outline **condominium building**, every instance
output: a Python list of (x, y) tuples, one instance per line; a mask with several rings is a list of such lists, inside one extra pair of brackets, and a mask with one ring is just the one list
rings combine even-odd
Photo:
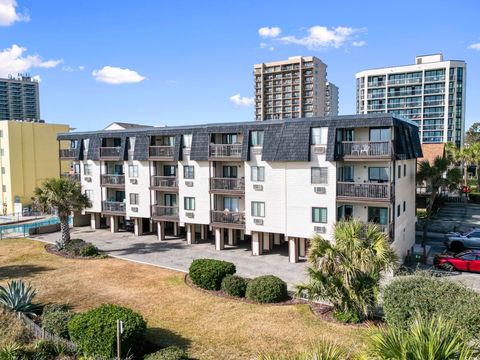
[[(255, 98), (255, 120), (260, 121), (275, 119), (281, 119), (310, 117), (326, 115), (326, 91), (327, 75), (326, 71), (327, 65), (317, 58), (312, 56), (306, 57), (299, 56), (287, 58), (289, 60), (257, 64), (254, 65)], [(333, 106), (330, 111), (331, 115), (338, 115), (338, 105), (335, 113)], [(337, 103), (338, 101), (338, 88), (337, 90)]]
[(325, 85), (325, 116), (334, 116), (338, 115), (339, 101), (338, 87), (334, 84), (330, 82), (327, 81)]
[(0, 78), (0, 120), (40, 121), (39, 92), (39, 85), (38, 81), (28, 76), (19, 75), (18, 77)]
[(68, 164), (64, 163), (62, 169), (59, 160), (57, 134), (69, 131), (68, 125), (13, 121), (0, 121), (0, 160), (1, 214), (9, 214), (22, 212), (22, 208), (31, 204), (31, 199), (34, 194), (34, 189), (48, 178), (57, 177), (60, 171), (64, 172), (68, 171)]
[(463, 145), (465, 122), (465, 113), (466, 65), (465, 61), (452, 60), (446, 61), (440, 53), (432, 55), (417, 56), (414, 65), (410, 65), (382, 68), (362, 71), (356, 74), (357, 88), (357, 113), (362, 114), (384, 113), (389, 112), (411, 120), (418, 124), (422, 143), (434, 143), (453, 142), (459, 147)]
[(385, 232), (400, 257), (404, 257), (415, 241), (415, 182), (416, 158), (421, 156), (417, 125), (388, 114), (383, 114), (204, 125), (59, 134), (61, 159), (72, 161), (77, 172), (73, 176), (81, 181), (82, 188), (91, 201), (91, 206), (75, 216), (78, 224), (83, 221), (94, 229), (105, 227), (116, 233), (127, 220), (134, 220), (136, 236), (148, 232), (156, 232), (160, 241), (166, 240), (164, 235), (184, 233), (189, 244), (194, 244), (197, 239), (211, 241), (217, 250), (243, 243), (251, 248), (252, 255), (261, 255), (281, 246), (288, 250), (290, 262), (296, 262), (305, 255), (311, 237), (316, 234), (333, 240), (333, 226), (337, 220), (354, 218), (375, 223)]

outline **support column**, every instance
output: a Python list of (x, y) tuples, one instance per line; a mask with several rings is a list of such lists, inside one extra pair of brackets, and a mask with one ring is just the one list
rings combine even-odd
[(262, 250), (261, 239), (261, 234), (258, 232), (252, 232), (251, 238), (252, 240), (252, 255), (257, 256), (262, 255), (263, 249)]
[(178, 236), (179, 234), (179, 226), (177, 222), (174, 222), (173, 225), (173, 234), (174, 236)]
[(306, 256), (306, 239), (304, 238), (300, 238), (299, 241), (299, 256), (304, 257)]
[(190, 224), (185, 224), (186, 232), (187, 233), (186, 236), (187, 244), (192, 244), (192, 225)]
[(202, 225), (204, 224), (200, 225), (200, 232), (201, 230), (200, 236), (201, 240), (206, 240), (207, 238), (207, 234), (206, 225)]
[(240, 230), (240, 240), (243, 241), (245, 240), (245, 234), (244, 230)]
[(94, 230), (99, 229), (100, 227), (100, 215), (96, 213), (92, 213), (91, 216), (90, 225), (91, 223), (91, 229)]
[(270, 234), (268, 233), (262, 233), (262, 236), (263, 250), (268, 251), (272, 250), (271, 249)]
[(235, 245), (234, 236), (234, 229), (229, 228), (228, 231), (228, 240), (227, 238), (228, 245)]
[(141, 218), (135, 218), (134, 221), (134, 234), (135, 236), (139, 236), (143, 234), (143, 219)]
[(157, 230), (158, 240), (160, 241), (164, 241), (165, 239), (165, 222), (161, 221), (160, 221), (158, 222), (157, 223)]
[(223, 227), (222, 229), (218, 228), (215, 228), (215, 248), (217, 251), (225, 249), (224, 248), (224, 238)]
[(274, 245), (280, 245), (281, 243), (280, 234), (276, 233), (274, 233)]
[(298, 239), (293, 237), (289, 237), (288, 239), (289, 247), (289, 262), (292, 263), (296, 263), (299, 261), (298, 250)]
[(119, 223), (118, 222), (118, 217), (116, 216), (110, 216), (110, 229), (112, 233), (114, 233), (118, 232)]

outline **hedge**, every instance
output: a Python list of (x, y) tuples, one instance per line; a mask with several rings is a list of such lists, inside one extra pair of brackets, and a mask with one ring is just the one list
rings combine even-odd
[(233, 275), (236, 271), (235, 265), (232, 263), (224, 261), (211, 259), (196, 259), (191, 263), (189, 270), (189, 275), (193, 283), (201, 288), (209, 290), (218, 290), (220, 289), (223, 278), (229, 275)]
[(287, 287), (286, 283), (278, 277), (271, 275), (264, 275), (266, 276), (261, 276), (249, 281), (246, 290), (246, 298), (260, 303), (274, 303), (283, 301), (288, 298)]
[(43, 309), (42, 318), (42, 327), (50, 333), (58, 336), (64, 338), (68, 339), (68, 323), (74, 315), (74, 312), (70, 311), (65, 305), (48, 305)]
[(117, 320), (123, 320), (123, 333), (121, 337), (122, 349), (122, 355), (131, 355), (138, 351), (143, 342), (146, 328), (146, 323), (141, 315), (128, 308), (110, 304), (104, 304), (97, 308), (75, 316), (70, 321), (68, 325), (68, 329), (71, 340), (75, 342), (80, 353), (85, 357), (92, 357), (96, 358), (101, 357), (109, 359), (116, 357), (116, 338)]
[(459, 329), (463, 329), (468, 335), (477, 335), (480, 331), (480, 294), (462, 285), (449, 280), (441, 279), (429, 276), (416, 275), (398, 277), (392, 283), (385, 287), (383, 306), (386, 321), (389, 325), (398, 327), (407, 328), (417, 314), (425, 318), (436, 315), (453, 321)]
[(221, 288), (226, 294), (237, 297), (244, 297), (245, 295), (247, 284), (247, 280), (239, 276), (231, 275), (227, 275), (222, 281)]
[(144, 357), (144, 360), (187, 360), (189, 359), (186, 352), (182, 349), (176, 346), (170, 346), (148, 355)]

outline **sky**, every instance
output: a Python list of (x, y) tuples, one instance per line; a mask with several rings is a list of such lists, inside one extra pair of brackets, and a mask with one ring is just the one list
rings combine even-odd
[(253, 121), (253, 64), (286, 59), (290, 56), (316, 56), (327, 64), (328, 79), (339, 87), (340, 114), (355, 114), (355, 73), (369, 68), (413, 64), (416, 55), (442, 52), (447, 60), (466, 60), (467, 67), (466, 127), (480, 119), (480, 0), (434, 1), (321, 1), (243, 0), (239, 1), (149, 0), (0, 0), (0, 76), (26, 72), (40, 79), (40, 97), (41, 117), (48, 122), (69, 124), (78, 130), (98, 130), (115, 121), (172, 126), (216, 122)]

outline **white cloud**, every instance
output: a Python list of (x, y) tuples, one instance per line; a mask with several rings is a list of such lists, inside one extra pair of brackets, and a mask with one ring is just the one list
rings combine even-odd
[(26, 72), (32, 68), (51, 68), (56, 66), (64, 60), (53, 60), (43, 61), (39, 55), (24, 55), (27, 49), (23, 47), (14, 44), (11, 48), (0, 50), (0, 76), (6, 77), (10, 74), (14, 74)]
[(480, 51), (480, 43), (473, 43), (475, 44), (471, 44), (468, 48), (468, 49), (472, 49), (475, 50)]
[(17, 4), (16, 0), (0, 0), (0, 26), (10, 26), (17, 21), (21, 21), (28, 22), (30, 19), (27, 13), (19, 13), (16, 8)]
[(72, 67), (68, 66), (63, 66), (61, 70), (65, 72), (73, 72), (75, 71)]
[(260, 48), (264, 49), (268, 48), (271, 52), (272, 51), (275, 49), (273, 46), (269, 46), (269, 44), (262, 42), (259, 44)]
[(251, 98), (247, 97), (243, 97), (239, 94), (237, 94), (230, 97), (230, 101), (237, 106), (248, 107), (252, 106), (254, 105), (254, 101), (253, 97)]
[(280, 38), (279, 40), (287, 44), (295, 44), (304, 46), (311, 50), (318, 50), (328, 48), (328, 47), (339, 48), (359, 33), (367, 30), (364, 28), (357, 29), (349, 27), (342, 27), (342, 26), (331, 28), (330, 29), (324, 26), (314, 26), (308, 29), (308, 34), (302, 38), (298, 38), (292, 35)]
[(117, 84), (136, 83), (140, 82), (146, 79), (144, 76), (142, 76), (135, 71), (127, 68), (114, 67), (110, 66), (104, 66), (102, 69), (93, 71), (92, 74), (95, 78), (96, 81), (117, 85)]
[(263, 38), (267, 38), (271, 37), (274, 38), (278, 36), (281, 32), (281, 28), (277, 27), (263, 27), (259, 29), (258, 30), (259, 35)]
[(353, 41), (352, 44), (355, 47), (361, 47), (366, 45), (366, 41)]
[(41, 82), (41, 78), (40, 75), (36, 75), (31, 78), (33, 79), (40, 83)]
[(83, 71), (85, 68), (85, 66), (81, 66), (83, 65), (79, 66), (78, 65), (78, 69), (81, 71)]

